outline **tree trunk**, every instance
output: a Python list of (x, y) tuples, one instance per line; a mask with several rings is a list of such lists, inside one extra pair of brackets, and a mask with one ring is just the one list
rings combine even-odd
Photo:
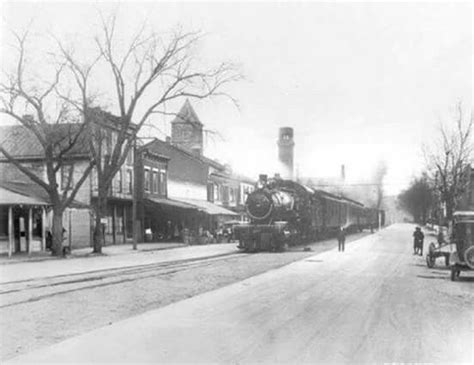
[(448, 221), (448, 222), (452, 220), (453, 215), (454, 211), (454, 202), (451, 200), (453, 199), (448, 198), (446, 201), (446, 217)]
[(52, 233), (52, 256), (62, 256), (63, 227), (63, 211), (54, 207), (53, 206), (53, 210)]
[(96, 209), (95, 207), (96, 214), (95, 219), (94, 238), (93, 253), (102, 253), (102, 248), (104, 244), (104, 233), (103, 226), (101, 222), (101, 218), (106, 217), (107, 205), (107, 198), (103, 198), (107, 194), (99, 191), (98, 197), (96, 203)]

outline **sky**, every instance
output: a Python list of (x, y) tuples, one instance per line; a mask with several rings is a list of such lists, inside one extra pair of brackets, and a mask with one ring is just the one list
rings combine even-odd
[[(9, 29), (23, 30), (31, 21), (37, 34), (54, 34), (71, 41), (94, 34), (98, 23), (97, 8), (106, 14), (118, 9), (119, 30), (125, 37), (145, 22), (156, 31), (166, 32), (178, 25), (189, 31), (201, 30), (205, 35), (197, 52), (202, 64), (216, 64), (222, 61), (231, 61), (238, 64), (245, 78), (225, 90), (239, 101), (239, 108), (225, 98), (191, 102), (206, 129), (218, 132), (219, 136), (207, 137), (205, 154), (231, 164), (234, 170), (254, 178), (261, 173), (273, 174), (277, 169), (277, 139), (279, 127), (293, 126), (295, 135), (295, 163), (299, 176), (331, 177), (339, 174), (340, 166), (344, 163), (348, 183), (367, 182), (379, 160), (384, 160), (389, 170), (384, 180), (386, 193), (395, 194), (405, 188), (413, 177), (420, 173), (425, 164), (421, 146), (435, 138), (440, 121), (452, 121), (455, 104), (460, 100), (469, 113), (472, 105), (472, 33), (472, 4), (460, 2), (415, 3), (387, 2), (206, 2), (47, 2), (3, 2), (2, 6), (2, 68), (8, 61)], [(171, 116), (155, 116), (152, 121), (157, 128), (145, 132), (162, 139), (169, 131)], [(47, 42), (39, 41), (35, 44), (39, 49), (47, 47)], [(169, 108), (179, 109), (184, 100)]]

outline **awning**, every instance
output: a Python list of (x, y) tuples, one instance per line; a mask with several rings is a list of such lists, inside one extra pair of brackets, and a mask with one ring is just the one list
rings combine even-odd
[(199, 208), (195, 206), (185, 203), (179, 201), (166, 198), (150, 197), (148, 197), (144, 200), (156, 204), (163, 205), (178, 208), (185, 209), (189, 209), (196, 210)]
[(207, 201), (194, 199), (179, 198), (180, 199), (175, 199), (183, 203), (192, 205), (196, 207), (197, 209), (210, 215), (218, 215), (235, 216), (239, 216), (239, 214), (229, 210)]
[(51, 204), (44, 200), (37, 197), (20, 194), (1, 187), (0, 188), (0, 205), (33, 205), (37, 206), (42, 205), (49, 205)]

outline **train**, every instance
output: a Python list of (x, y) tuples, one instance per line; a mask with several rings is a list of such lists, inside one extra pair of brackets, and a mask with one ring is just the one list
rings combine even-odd
[(343, 196), (338, 196), (322, 190), (317, 190), (294, 181), (283, 179), (279, 177), (269, 178), (265, 175), (261, 175), (254, 191), (247, 196), (245, 206), (250, 221), (233, 227), (234, 237), (239, 243), (238, 247), (246, 252), (269, 251), (281, 251), (290, 246), (316, 241), (334, 236), (340, 227), (344, 227), (347, 233), (351, 233), (365, 229), (372, 229), (384, 224), (384, 211), (366, 207), (361, 203)]

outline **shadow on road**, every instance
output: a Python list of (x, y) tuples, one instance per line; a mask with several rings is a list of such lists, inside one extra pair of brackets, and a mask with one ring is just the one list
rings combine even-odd
[(447, 276), (437, 276), (421, 275), (417, 275), (417, 277), (425, 279), (437, 279), (446, 280), (450, 278)]

